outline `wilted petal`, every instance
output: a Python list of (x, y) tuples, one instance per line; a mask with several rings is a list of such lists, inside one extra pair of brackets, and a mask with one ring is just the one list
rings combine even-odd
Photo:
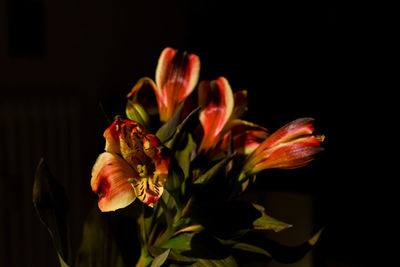
[(104, 152), (98, 157), (92, 171), (91, 185), (92, 189), (99, 197), (98, 205), (101, 211), (113, 211), (127, 206), (135, 200), (136, 196), (134, 189), (128, 179), (136, 177), (135, 171), (121, 158), (115, 154)]
[(162, 52), (159, 59), (156, 71), (156, 85), (157, 83), (156, 93), (159, 109), (161, 121), (167, 121), (172, 116), (178, 105), (181, 102), (193, 91), (199, 77), (200, 65), (200, 61), (198, 56), (193, 54), (183, 53), (178, 53), (177, 50), (167, 47)]
[(200, 120), (204, 131), (204, 135), (200, 147), (200, 151), (206, 151), (214, 147), (219, 140), (220, 140), (222, 132), (233, 111), (233, 102), (234, 102), (232, 90), (228, 82), (223, 76), (214, 81), (204, 81), (199, 84), (199, 104), (204, 107), (200, 114)]
[(153, 204), (157, 202), (157, 201), (161, 196), (163, 192), (163, 187), (157, 184), (153, 183), (152, 179), (150, 178), (143, 178), (140, 180), (135, 184), (133, 186), (135, 190), (138, 199), (153, 208)]

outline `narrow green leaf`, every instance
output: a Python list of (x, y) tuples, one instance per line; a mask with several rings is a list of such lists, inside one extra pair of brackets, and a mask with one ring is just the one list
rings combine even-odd
[(273, 257), (267, 251), (262, 248), (250, 244), (244, 243), (242, 243), (238, 242), (233, 245), (232, 248), (235, 249), (246, 251), (253, 253), (261, 254), (268, 257)]
[(184, 180), (184, 174), (182, 170), (178, 164), (175, 160), (172, 160), (170, 164), (168, 175), (168, 176), (165, 183), (165, 188), (174, 199), (177, 205), (180, 207), (181, 189), (182, 184)]
[(160, 127), (156, 134), (156, 135), (160, 140), (163, 144), (164, 143), (169, 139), (171, 138), (181, 121), (181, 116), (183, 108), (183, 102), (178, 109), (171, 118)]
[(151, 265), (151, 267), (161, 267), (162, 265), (167, 259), (171, 250), (170, 248), (166, 250), (166, 251), (159, 255), (155, 258), (154, 259)]
[(67, 222), (68, 207), (66, 194), (61, 184), (55, 179), (53, 177), (49, 169), (42, 158), (37, 166), (33, 188), (33, 203), (36, 211), (41, 221), (47, 228), (52, 238), (54, 245), (59, 256), (61, 266), (68, 266), (70, 252), (69, 241), (69, 236)]
[(227, 258), (218, 260), (208, 259), (199, 259), (191, 266), (196, 267), (234, 267), (239, 266), (233, 257), (234, 256), (228, 256)]
[(189, 127), (191, 121), (195, 118), (197, 118), (197, 116), (194, 116), (199, 112), (200, 108), (199, 106), (198, 108), (194, 109), (178, 126), (173, 136), (169, 147), (170, 147), (172, 152), (174, 153), (180, 140), (182, 136), (185, 132), (187, 127)]
[(317, 241), (320, 235), (322, 230), (321, 230), (308, 240), (299, 245), (295, 246), (288, 246), (280, 244), (276, 242), (254, 232), (248, 232), (244, 237), (240, 238), (239, 242), (243, 242), (249, 244), (259, 247), (263, 249), (269, 253), (273, 259), (279, 262), (288, 264), (296, 262), (300, 260), (313, 248)]
[(189, 232), (191, 233), (183, 233), (176, 236), (170, 239), (161, 246), (163, 248), (169, 248), (183, 251), (186, 250), (190, 250), (191, 246), (190, 246), (192, 238), (193, 238), (195, 234), (194, 232)]
[(58, 256), (61, 267), (69, 267), (69, 266), (63, 259), (60, 255), (59, 253)]
[(110, 266), (121, 267), (125, 267), (121, 252), (117, 246), (113, 230), (111, 227), (108, 214), (99, 212), (96, 204), (91, 211), (87, 219), (84, 224), (82, 242), (77, 255), (75, 267), (106, 267)]
[(319, 239), (324, 229), (323, 228), (321, 229), (308, 240), (309, 245), (314, 246), (315, 246), (315, 245)]
[(278, 232), (284, 229), (292, 227), (292, 225), (282, 222), (274, 218), (269, 216), (265, 213), (265, 209), (261, 206), (256, 204), (252, 204), (257, 210), (261, 212), (262, 216), (257, 219), (253, 222), (254, 229), (259, 230), (272, 230), (276, 232)]
[(202, 225), (196, 224), (198, 225), (191, 225), (181, 229), (174, 233), (174, 235), (176, 235), (180, 233), (189, 232), (199, 233), (200, 232), (204, 230), (204, 227)]
[(187, 134), (186, 143), (183, 147), (182, 149), (177, 149), (175, 153), (175, 158), (178, 163), (180, 166), (184, 174), (185, 179), (188, 178), (190, 169), (190, 161), (192, 152), (195, 145), (195, 143), (191, 134)]

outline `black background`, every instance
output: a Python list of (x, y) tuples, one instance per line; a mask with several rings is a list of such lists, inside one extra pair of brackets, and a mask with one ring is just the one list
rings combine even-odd
[[(305, 4), (274, 4), (257, 1), (162, 1), (91, 1), (57, 5), (38, 0), (9, 0), (2, 11), (5, 15), (2, 45), (4, 60), (0, 63), (4, 76), (1, 80), (1, 97), (5, 100), (22, 98), (29, 102), (44, 98), (62, 99), (71, 97), (85, 103), (83, 110), (81, 127), (83, 174), (89, 177), (93, 161), (103, 148), (102, 132), (108, 125), (98, 105), (99, 100), (109, 116), (123, 113), (125, 95), (139, 78), (145, 76), (153, 77), (159, 54), (164, 47), (170, 46), (197, 54), (201, 60), (201, 79), (214, 79), (220, 76), (227, 77), (234, 91), (242, 89), (248, 90), (249, 110), (245, 118), (274, 131), (286, 123), (300, 117), (314, 117), (316, 121), (316, 133), (326, 135), (325, 149), (315, 162), (303, 169), (291, 171), (272, 171), (264, 175), (275, 179), (257, 179), (260, 186), (295, 192), (304, 192), (313, 196), (316, 202), (315, 228), (327, 226), (316, 251), (317, 266), (361, 266), (370, 260), (366, 256), (373, 250), (372, 239), (374, 197), (362, 171), (366, 163), (360, 159), (358, 149), (362, 145), (357, 128), (362, 122), (362, 88), (354, 77), (359, 63), (358, 27), (332, 4), (317, 5)], [(95, 201), (94, 197), (74, 195), (71, 188), (69, 198)], [(32, 183), (16, 180), (16, 187), (31, 187)], [(82, 218), (88, 205), (83, 204)], [(18, 250), (20, 245), (14, 243), (13, 249)], [(32, 223), (37, 224), (36, 217), (31, 217)], [(85, 187), (84, 192), (90, 194), (90, 188)], [(88, 179), (80, 183), (87, 187)], [(3, 246), (8, 240), (2, 238)]]

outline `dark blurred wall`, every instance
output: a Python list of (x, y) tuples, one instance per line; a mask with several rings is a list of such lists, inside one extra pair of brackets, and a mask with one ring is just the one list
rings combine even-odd
[[(214, 79), (221, 75), (227, 77), (234, 91), (247, 88), (249, 95), (249, 110), (247, 118), (274, 131), (285, 123), (303, 116), (316, 117), (318, 133), (328, 135), (325, 144), (327, 151), (309, 167), (291, 172), (275, 171), (259, 175), (260, 186), (268, 189), (273, 197), (264, 198), (273, 211), (281, 209), (282, 216), (303, 207), (304, 217), (298, 215), (300, 227), (294, 230), (294, 243), (303, 241), (305, 233), (313, 233), (320, 227), (328, 224), (332, 226), (313, 257), (317, 266), (334, 266), (341, 263), (353, 264), (359, 261), (357, 250), (355, 259), (345, 248), (355, 243), (353, 238), (347, 246), (336, 234), (340, 233), (343, 225), (331, 214), (341, 212), (348, 216), (352, 213), (343, 199), (333, 200), (338, 192), (349, 199), (349, 189), (341, 186), (349, 177), (343, 173), (340, 160), (343, 136), (344, 113), (352, 99), (343, 78), (348, 75), (346, 38), (338, 21), (335, 8), (327, 4), (323, 6), (300, 4), (265, 4), (258, 1), (233, 2), (229, 1), (59, 1), (37, 0), (10, 0), (1, 2), (0, 9), (0, 129), (0, 266), (56, 266), (56, 257), (49, 237), (34, 213), (31, 198), (34, 170), (39, 158), (44, 156), (56, 177), (65, 185), (70, 202), (75, 246), (79, 243), (81, 225), (90, 207), (96, 199), (89, 186), (91, 166), (105, 145), (102, 134), (108, 123), (100, 107), (100, 102), (109, 118), (123, 113), (125, 102), (124, 96), (140, 77), (149, 76), (153, 78), (158, 57), (164, 47), (170, 46), (198, 54), (202, 62), (201, 79)], [(291, 194), (280, 207), (278, 198)], [(337, 254), (331, 251), (339, 248), (343, 250)], [(357, 182), (348, 183), (352, 189)]]

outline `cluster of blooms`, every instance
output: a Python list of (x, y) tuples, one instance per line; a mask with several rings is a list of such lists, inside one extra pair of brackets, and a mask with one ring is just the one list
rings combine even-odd
[[(69, 243), (69, 228), (67, 222), (68, 201), (61, 185), (52, 176), (42, 159), (36, 171), (33, 193), (34, 206), (42, 222), (50, 232), (57, 251), (61, 266), (130, 266), (137, 258), (137, 267), (186, 266), (248, 266), (246, 259), (261, 257), (262, 264), (272, 259), (287, 263), (297, 262), (319, 239), (320, 231), (304, 243), (295, 247), (286, 247), (266, 238), (260, 231), (271, 230), (277, 232), (292, 226), (268, 215), (263, 207), (248, 200), (244, 194), (251, 192), (256, 173), (270, 168), (291, 169), (308, 165), (322, 148), (320, 144), (324, 139), (324, 135), (314, 135), (313, 118), (301, 118), (291, 122), (272, 133), (263, 127), (241, 119), (247, 108), (247, 91), (233, 92), (227, 78), (199, 82), (200, 62), (198, 56), (166, 47), (161, 53), (155, 75), (155, 81), (148, 77), (140, 79), (127, 96), (126, 116), (117, 116), (103, 134), (106, 140), (105, 151), (99, 155), (92, 169), (91, 188), (99, 196), (98, 207), (88, 217), (83, 228), (82, 242), (78, 251), (72, 252)], [(108, 215), (102, 213), (124, 208), (131, 205), (130, 209)], [(130, 235), (132, 229), (137, 229), (137, 236)]]
[[(199, 141), (191, 155), (191, 160), (196, 156), (212, 159), (223, 153), (228, 155), (229, 151), (245, 156), (241, 162), (241, 171), (238, 181), (244, 181), (249, 177), (263, 170), (271, 168), (281, 168), (288, 169), (301, 167), (309, 163), (321, 149), (320, 145), (325, 136), (313, 135), (313, 118), (301, 118), (287, 124), (272, 134), (263, 127), (240, 119), (247, 107), (247, 92), (244, 90), (233, 93), (228, 80), (223, 76), (211, 81), (201, 81), (197, 87), (197, 95), (194, 91), (199, 80), (200, 62), (199, 57), (193, 54), (181, 53), (171, 48), (167, 48), (161, 53), (155, 75), (155, 81), (147, 77), (140, 79), (128, 95), (127, 115), (128, 119), (118, 117), (104, 133), (106, 141), (105, 152), (99, 156), (93, 168), (91, 183), (93, 191), (99, 195), (99, 208), (103, 211), (112, 211), (129, 206), (136, 198), (152, 207), (161, 196), (167, 179), (171, 156), (166, 145), (162, 143), (157, 135), (149, 134), (146, 128), (150, 123), (150, 116), (158, 113), (160, 123), (168, 122), (177, 112), (193, 109), (195, 100), (200, 108), (199, 117), (202, 131), (197, 131)], [(151, 93), (153, 93), (156, 101), (152, 101)]]
[[(247, 233), (267, 230), (280, 231), (291, 226), (267, 215), (263, 207), (246, 201), (241, 197), (260, 171), (273, 168), (292, 169), (307, 165), (322, 148), (320, 144), (324, 139), (324, 135), (314, 135), (313, 118), (301, 118), (291, 122), (272, 133), (263, 127), (241, 119), (247, 108), (247, 94), (245, 90), (233, 92), (227, 79), (221, 76), (215, 80), (199, 82), (200, 62), (198, 56), (166, 47), (162, 52), (157, 65), (154, 81), (148, 77), (140, 79), (127, 96), (126, 117), (117, 116), (103, 134), (106, 140), (105, 151), (98, 158), (92, 170), (91, 188), (99, 196), (98, 207), (103, 212), (114, 211), (128, 206), (137, 199), (144, 203), (136, 216), (139, 240), (141, 245), (140, 256), (136, 266), (161, 266), (167, 259), (176, 263), (190, 264), (196, 262), (202, 266), (237, 266), (235, 254), (238, 250), (274, 258), (268, 247), (257, 247)], [(318, 238), (319, 233), (300, 247), (300, 252), (293, 248), (282, 253), (286, 256), (295, 255), (297, 259), (313, 246)], [(210, 257), (196, 250), (208, 247), (209, 243), (201, 241), (212, 240), (212, 244), (217, 244), (224, 251)], [(201, 239), (193, 237), (202, 234)]]

